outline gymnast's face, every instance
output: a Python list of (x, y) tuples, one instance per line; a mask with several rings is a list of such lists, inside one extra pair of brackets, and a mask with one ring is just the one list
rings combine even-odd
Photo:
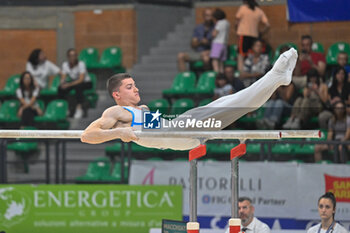
[(116, 101), (118, 105), (125, 106), (137, 106), (137, 105), (140, 101), (139, 91), (135, 84), (134, 80), (131, 78), (127, 78), (123, 80), (122, 79), (121, 85), (117, 91), (113, 92), (113, 96)]

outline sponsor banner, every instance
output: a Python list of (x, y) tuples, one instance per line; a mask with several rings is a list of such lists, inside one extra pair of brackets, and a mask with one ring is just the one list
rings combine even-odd
[(341, 220), (350, 220), (350, 165), (336, 165), (328, 164), (330, 165), (314, 164), (300, 164), (298, 170), (298, 206), (297, 217), (301, 219), (319, 219), (317, 204), (319, 197), (326, 192), (333, 192), (337, 200), (336, 219)]
[(163, 218), (178, 220), (182, 220), (182, 190), (181, 186), (139, 186), (117, 185), (41, 185), (37, 186), (27, 185), (0, 185), (0, 231), (4, 231), (8, 233), (27, 232), (44, 233), (50, 232), (51, 233), (101, 232), (148, 232), (150, 228), (161, 227)]
[[(318, 198), (327, 191), (333, 191), (338, 201), (336, 219), (339, 220), (346, 220), (350, 219), (350, 205), (349, 198), (350, 186), (349, 182), (350, 176), (350, 166), (346, 165), (311, 164), (299, 165), (295, 163), (277, 162), (246, 162), (239, 165), (239, 192), (240, 196), (247, 196), (251, 198), (255, 207), (255, 216), (260, 217), (271, 218), (310, 219), (318, 220), (317, 203)], [(231, 202), (231, 197), (230, 176), (231, 166), (230, 162), (198, 161), (198, 215), (205, 216), (209, 215), (224, 216), (230, 216)], [(183, 206), (184, 215), (189, 214), (189, 163), (177, 161), (166, 162), (162, 161), (133, 161), (129, 182), (131, 184), (149, 184), (182, 185), (184, 201)]]

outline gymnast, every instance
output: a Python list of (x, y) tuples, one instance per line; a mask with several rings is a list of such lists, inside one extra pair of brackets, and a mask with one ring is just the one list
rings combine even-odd
[[(144, 105), (138, 105), (140, 101), (139, 91), (135, 84), (134, 79), (128, 74), (123, 73), (114, 75), (107, 81), (107, 88), (109, 93), (117, 104), (105, 110), (100, 118), (91, 123), (84, 131), (81, 136), (81, 141), (86, 143), (97, 144), (116, 139), (120, 139), (125, 142), (132, 141), (142, 146), (147, 147), (163, 149), (188, 150), (195, 148), (201, 143), (199, 139), (191, 138), (173, 138), (137, 137), (133, 130), (141, 130), (143, 123), (143, 111), (149, 111), (148, 107)], [(291, 84), (292, 74), (298, 57), (296, 49), (292, 48), (282, 54), (275, 63), (272, 69), (261, 78), (248, 87), (236, 93), (222, 97), (204, 106), (198, 107), (187, 111), (173, 120), (174, 122), (189, 118), (202, 121), (210, 119), (214, 119), (221, 122), (220, 127), (215, 130), (223, 129), (247, 113), (252, 111), (260, 107), (266, 102), (279, 86), (283, 85), (287, 85)], [(192, 128), (180, 129), (166, 129), (169, 130), (202, 130)]]

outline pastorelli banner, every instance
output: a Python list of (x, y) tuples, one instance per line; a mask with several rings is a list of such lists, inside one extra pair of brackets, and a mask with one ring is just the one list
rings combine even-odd
[[(327, 191), (333, 191), (337, 199), (337, 220), (350, 220), (350, 165), (304, 164), (273, 162), (242, 162), (239, 166), (239, 196), (247, 196), (251, 198), (255, 207), (255, 214), (257, 217), (274, 218), (286, 218), (314, 220), (319, 220), (319, 216), (317, 210), (317, 202), (319, 197)], [(207, 216), (230, 216), (230, 198), (231, 194), (230, 179), (230, 174), (231, 166), (230, 162), (214, 162), (212, 161), (204, 162), (198, 161), (198, 215)], [(131, 168), (129, 183), (134, 184), (148, 184), (183, 185), (184, 201), (183, 211), (184, 215), (188, 215), (189, 211), (189, 163), (177, 161), (166, 162), (158, 161), (133, 161)]]
[(7, 233), (22, 233), (26, 232), (45, 233), (51, 233), (102, 232), (106, 233), (111, 232), (127, 232), (148, 233), (150, 228), (160, 228), (162, 223), (162, 219), (182, 220), (182, 186), (155, 186), (99, 185), (42, 185), (38, 186), (26, 185), (0, 185), (0, 231), (4, 231)]

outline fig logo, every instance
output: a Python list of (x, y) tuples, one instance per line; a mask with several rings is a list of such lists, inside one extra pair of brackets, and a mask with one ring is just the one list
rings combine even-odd
[(337, 203), (338, 202), (350, 202), (350, 177), (339, 177), (333, 176), (326, 174), (324, 174), (325, 178), (325, 182), (326, 192), (331, 192), (335, 195)]
[(0, 226), (10, 227), (19, 223), (23, 221), (26, 217), (29, 211), (30, 200), (26, 194), (18, 191), (13, 187), (7, 187), (3, 188), (0, 188)]
[(155, 167), (154, 167), (149, 171), (151, 172), (147, 173), (143, 181), (142, 180), (142, 185), (146, 185), (148, 181), (149, 183), (147, 184), (153, 185), (154, 183), (154, 177)]

